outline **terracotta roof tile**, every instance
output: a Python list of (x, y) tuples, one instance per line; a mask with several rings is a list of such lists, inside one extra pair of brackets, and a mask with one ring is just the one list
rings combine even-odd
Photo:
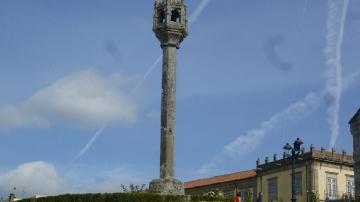
[(211, 177), (209, 178), (201, 179), (188, 182), (185, 182), (185, 189), (189, 189), (199, 187), (215, 184), (240, 180), (250, 178), (252, 178), (256, 176), (256, 174), (255, 170), (250, 170), (248, 171), (238, 172), (224, 175)]

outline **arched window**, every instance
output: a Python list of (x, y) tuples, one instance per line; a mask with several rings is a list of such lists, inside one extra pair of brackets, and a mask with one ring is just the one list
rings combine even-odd
[(171, 21), (174, 22), (180, 23), (180, 15), (179, 10), (176, 9), (172, 11), (171, 17)]
[(164, 23), (165, 21), (165, 15), (164, 11), (160, 10), (159, 13), (159, 23)]

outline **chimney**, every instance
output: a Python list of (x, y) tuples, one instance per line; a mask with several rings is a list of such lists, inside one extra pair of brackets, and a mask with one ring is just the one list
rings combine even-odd
[(265, 157), (265, 164), (268, 164), (269, 160), (269, 157)]
[(273, 159), (273, 161), (277, 161), (277, 154), (274, 154)]
[(256, 166), (257, 168), (260, 164), (260, 159), (258, 158), (256, 162)]
[(321, 147), (321, 153), (324, 153), (325, 152), (325, 148), (323, 147)]
[(314, 145), (312, 144), (311, 143), (310, 150), (312, 152), (316, 149)]
[(335, 148), (333, 147), (332, 146), (331, 151), (333, 157), (336, 152)]
[(14, 193), (11, 193), (9, 196), (9, 202), (14, 202), (16, 198)]

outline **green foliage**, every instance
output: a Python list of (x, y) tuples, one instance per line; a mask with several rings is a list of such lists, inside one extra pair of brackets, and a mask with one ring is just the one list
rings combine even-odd
[(349, 194), (343, 194), (341, 198), (341, 200), (349, 202), (354, 202), (355, 200), (353, 196)]
[(224, 199), (211, 196), (193, 196), (189, 197), (185, 196), (165, 196), (154, 194), (145, 193), (137, 192), (130, 192), (130, 193), (98, 194), (69, 194), (57, 196), (53, 196), (35, 199), (24, 199), (19, 202), (198, 202), (202, 201), (203, 202), (212, 201), (225, 202), (230, 201)]
[(249, 195), (245, 197), (244, 202), (253, 202), (254, 201), (253, 196), (254, 195), (250, 194)]
[(191, 196), (191, 197), (190, 201), (192, 202), (199, 201), (208, 202), (212, 201), (223, 202), (229, 202), (229, 200), (224, 199), (224, 197), (220, 195), (216, 195), (208, 194), (209, 195), (197, 196)]
[(138, 193), (143, 192), (145, 191), (145, 187), (146, 185), (144, 184), (140, 186), (141, 185), (130, 184), (129, 187), (127, 187), (122, 184), (121, 185), (121, 186), (123, 190), (123, 192), (128, 193), (135, 193), (133, 192)]
[(312, 202), (319, 202), (320, 201), (319, 196), (319, 194), (318, 193), (310, 192), (309, 193), (309, 201)]
[[(212, 191), (204, 194), (200, 197), (205, 197), (209, 199), (220, 200), (224, 199), (224, 195), (223, 192), (219, 191), (221, 190), (215, 190), (217, 191)], [(214, 200), (209, 200), (212, 201)]]

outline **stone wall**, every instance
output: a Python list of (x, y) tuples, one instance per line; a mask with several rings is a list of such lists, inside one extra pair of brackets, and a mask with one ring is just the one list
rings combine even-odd
[(349, 122), (350, 126), (351, 133), (353, 137), (353, 153), (354, 163), (355, 183), (355, 192), (358, 197), (360, 193), (360, 108), (358, 111)]

